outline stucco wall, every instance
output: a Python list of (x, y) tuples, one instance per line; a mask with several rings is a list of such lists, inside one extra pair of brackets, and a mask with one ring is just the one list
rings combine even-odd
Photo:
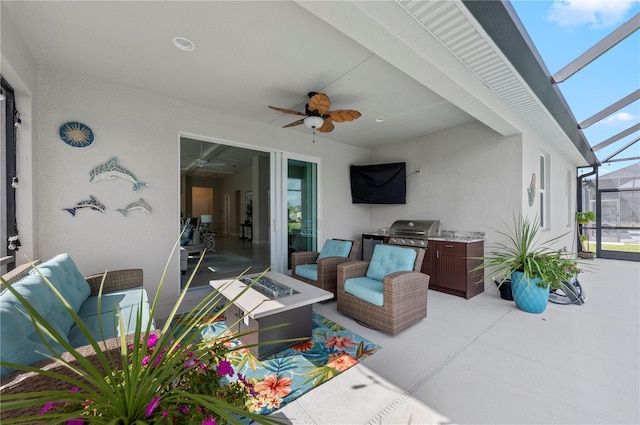
[[(525, 192), (522, 201), (523, 213), (533, 218), (539, 216), (540, 208), (539, 192), (540, 184), (540, 154), (548, 156), (549, 178), (546, 187), (548, 194), (548, 211), (547, 224), (541, 233), (541, 239), (545, 241), (560, 237), (553, 245), (557, 249), (566, 249), (571, 252), (576, 252), (574, 215), (576, 207), (576, 169), (578, 165), (565, 157), (534, 133), (525, 133), (523, 137), (523, 157), (522, 186), (528, 187), (534, 172), (536, 176), (536, 198), (533, 205), (529, 206), (527, 197)], [(567, 173), (570, 175), (567, 183)]]
[(521, 204), (521, 149), (520, 136), (504, 138), (479, 122), (474, 122), (438, 132), (406, 143), (378, 148), (372, 151), (372, 163), (407, 161), (407, 205), (373, 206), (371, 210), (371, 225), (378, 227), (389, 227), (396, 219), (440, 219), (442, 230), (481, 231), (489, 233), (490, 228), (498, 227), (503, 219), (510, 220), (514, 211), (519, 211)]
[[(44, 260), (60, 252), (69, 252), (84, 274), (129, 267), (142, 267), (145, 273), (145, 283), (153, 296), (158, 285), (165, 262), (177, 237), (177, 225), (180, 211), (179, 132), (231, 141), (250, 148), (260, 147), (276, 151), (289, 151), (321, 158), (325, 169), (323, 182), (325, 205), (342, 205), (339, 209), (328, 207), (322, 213), (328, 235), (351, 236), (368, 227), (358, 209), (344, 201), (349, 198), (348, 167), (350, 163), (368, 161), (368, 151), (316, 137), (316, 142), (301, 143), (299, 133), (267, 125), (243, 121), (236, 117), (223, 116), (202, 107), (96, 79), (52, 69), (42, 69), (39, 73), (40, 100), (38, 106), (38, 156), (34, 163), (39, 172), (40, 195), (34, 210), (40, 227), (37, 237), (41, 249), (35, 254)], [(121, 165), (128, 169), (140, 180), (151, 185), (135, 194), (131, 184), (120, 179), (89, 183), (89, 171), (113, 157), (117, 157)], [(79, 121), (92, 128), (97, 141), (88, 149), (75, 149), (64, 144), (58, 137), (59, 126), (68, 121)], [(63, 209), (89, 197), (93, 195), (108, 207), (105, 214), (82, 210), (74, 217)], [(162, 300), (166, 305), (174, 300), (178, 290), (178, 261), (176, 257), (171, 264)], [(114, 211), (142, 197), (154, 208), (151, 216), (135, 212), (126, 217)]]
[(527, 195), (532, 173), (536, 173), (539, 188), (539, 168), (541, 151), (549, 155), (549, 228), (540, 232), (540, 242), (564, 235), (553, 246), (557, 249), (565, 249), (575, 252), (572, 217), (575, 211), (576, 165), (545, 143), (532, 132), (504, 138), (479, 122), (474, 122), (438, 132), (406, 143), (377, 148), (372, 151), (371, 163), (407, 161), (407, 205), (371, 206), (371, 230), (391, 225), (396, 219), (439, 219), (443, 230), (481, 231), (486, 233), (485, 253), (499, 242), (507, 242), (494, 229), (508, 231), (507, 226), (513, 225), (513, 216), (521, 213), (533, 219), (540, 212), (539, 196), (529, 207)]

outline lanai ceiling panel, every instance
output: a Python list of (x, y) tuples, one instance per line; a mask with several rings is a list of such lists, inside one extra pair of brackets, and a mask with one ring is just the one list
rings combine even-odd
[[(397, 1), (401, 6), (431, 34), (435, 37), (515, 111), (545, 140), (553, 144), (559, 149), (567, 152), (571, 150), (571, 144), (567, 143), (567, 136), (508, 60), (500, 51), (481, 27), (474, 25), (474, 20), (461, 2), (447, 1), (424, 1)], [(572, 155), (577, 152), (572, 150)]]

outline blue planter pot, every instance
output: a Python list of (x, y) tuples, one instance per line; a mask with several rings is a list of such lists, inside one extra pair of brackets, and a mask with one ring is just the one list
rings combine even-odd
[(549, 297), (549, 287), (543, 288), (536, 285), (542, 280), (538, 277), (525, 280), (523, 272), (513, 272), (511, 276), (511, 285), (513, 298), (515, 303), (518, 308), (526, 312), (533, 313), (542, 313), (546, 308)]

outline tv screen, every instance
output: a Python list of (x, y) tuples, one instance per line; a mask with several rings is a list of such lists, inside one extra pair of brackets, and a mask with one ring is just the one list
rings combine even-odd
[(351, 165), (350, 170), (350, 176), (352, 203), (371, 204), (406, 204), (406, 163), (402, 162), (400, 163), (393, 163), (369, 165)]

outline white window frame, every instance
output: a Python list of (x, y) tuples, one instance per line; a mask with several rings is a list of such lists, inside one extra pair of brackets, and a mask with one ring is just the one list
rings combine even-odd
[(566, 210), (567, 208), (566, 217), (566, 227), (572, 227), (574, 218), (573, 210), (572, 205), (573, 196), (572, 183), (573, 179), (571, 170), (566, 168), (565, 198), (566, 200)]
[(549, 193), (548, 189), (549, 185), (549, 166), (550, 158), (548, 154), (544, 152), (540, 152), (539, 169), (540, 180), (539, 185), (539, 201), (540, 205), (539, 212), (540, 227), (543, 229), (550, 229), (549, 214), (550, 208)]

